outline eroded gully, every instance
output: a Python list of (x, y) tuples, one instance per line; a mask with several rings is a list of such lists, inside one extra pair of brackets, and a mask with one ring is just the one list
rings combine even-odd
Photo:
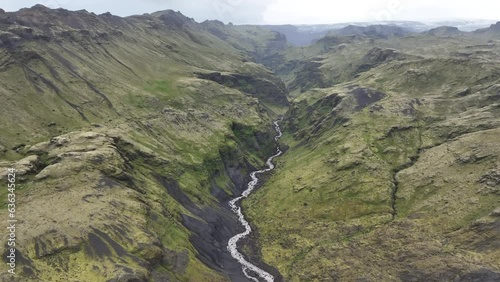
[[(248, 278), (257, 282), (261, 281), (262, 279), (268, 282), (272, 282), (275, 278), (269, 273), (258, 267), (245, 259), (243, 255), (238, 250), (238, 242), (244, 238), (251, 234), (252, 230), (250, 224), (245, 218), (240, 205), (238, 205), (243, 199), (248, 197), (254, 190), (259, 181), (258, 175), (264, 173), (271, 171), (275, 168), (273, 161), (275, 158), (283, 154), (283, 153), (278, 145), (276, 154), (268, 158), (266, 163), (269, 168), (266, 169), (255, 171), (250, 174), (252, 180), (248, 183), (247, 188), (242, 194), (242, 195), (230, 201), (229, 205), (234, 213), (238, 216), (240, 224), (245, 228), (245, 231), (234, 236), (228, 242), (227, 248), (231, 255), (235, 259), (241, 264), (243, 273)], [(277, 133), (275, 141), (282, 137), (282, 132), (278, 122), (280, 121), (275, 121), (274, 126)]]

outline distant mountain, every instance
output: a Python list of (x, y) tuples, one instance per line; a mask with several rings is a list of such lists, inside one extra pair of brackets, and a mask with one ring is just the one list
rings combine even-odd
[(468, 32), (487, 27), (495, 23), (495, 21), (487, 20), (457, 20), (453, 21), (426, 22), (406, 21), (369, 22), (327, 24), (313, 25), (263, 25), (262, 27), (266, 29), (279, 32), (285, 35), (290, 44), (298, 46), (306, 46), (323, 37), (333, 30), (339, 30), (347, 27), (351, 25), (362, 27), (365, 27), (375, 25), (382, 25), (397, 26), (408, 31), (420, 33), (444, 26), (456, 27), (458, 30)]
[(438, 27), (430, 30), (424, 33), (424, 34), (437, 36), (441, 37), (445, 37), (454, 36), (465, 34), (465, 32), (461, 31), (456, 27), (448, 26), (441, 26), (443, 27)]
[[(406, 28), (406, 26), (399, 26), (399, 24), (392, 23), (387, 25), (377, 25), (364, 23), (356, 24), (352, 24), (340, 23), (342, 24), (320, 25), (268, 25), (260, 26), (266, 29), (284, 34), (290, 44), (297, 46), (307, 46), (327, 35), (363, 35), (361, 34), (367, 35), (371, 34), (372, 36), (381, 37), (386, 37), (390, 34), (394, 36), (402, 36), (414, 31), (419, 31), (412, 28)], [(365, 30), (363, 30), (368, 27), (371, 27)]]
[(431, 26), (429, 27), (434, 28), (442, 26), (451, 26), (456, 27), (461, 31), (469, 32), (484, 28), (486, 28), (491, 25), (496, 23), (495, 22), (497, 21), (489, 20), (457, 20), (453, 21), (443, 21), (426, 23), (426, 25)]
[(300, 26), (288, 25), (266, 25), (262, 27), (272, 31), (278, 32), (285, 35), (288, 41), (294, 45), (301, 46), (307, 46), (312, 42), (322, 37), (327, 33), (329, 29), (317, 31), (311, 30), (303, 30)]
[(493, 24), (488, 28), (480, 29), (475, 31), (474, 33), (477, 34), (496, 35), (500, 35), (500, 22), (496, 22), (498, 23)]
[(393, 37), (403, 37), (413, 32), (395, 25), (380, 25), (360, 26), (350, 25), (338, 30), (333, 30), (328, 33), (328, 36), (347, 36), (351, 35), (360, 36), (365, 36), (373, 38), (381, 38), (385, 39)]

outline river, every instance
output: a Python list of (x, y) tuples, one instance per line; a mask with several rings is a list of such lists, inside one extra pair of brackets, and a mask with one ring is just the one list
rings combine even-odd
[[(243, 199), (248, 197), (254, 190), (259, 181), (258, 175), (264, 173), (271, 171), (275, 168), (275, 166), (272, 161), (277, 157), (283, 154), (283, 153), (278, 145), (276, 154), (268, 158), (266, 163), (268, 167), (267, 169), (255, 171), (250, 174), (252, 180), (248, 184), (247, 189), (242, 194), (242, 195), (230, 201), (229, 205), (234, 213), (238, 216), (240, 224), (245, 227), (245, 231), (232, 237), (228, 242), (228, 250), (231, 254), (242, 266), (242, 271), (246, 277), (254, 281), (259, 282), (259, 278), (269, 282), (273, 282), (274, 278), (272, 275), (246, 260), (242, 254), (238, 251), (238, 247), (237, 245), (240, 240), (248, 236), (252, 231), (251, 227), (242, 212), (241, 208), (238, 204)], [(282, 132), (278, 122), (281, 120), (273, 122), (277, 134), (275, 137), (275, 141), (282, 137)], [(251, 273), (258, 275), (259, 277), (257, 278), (251, 275)]]

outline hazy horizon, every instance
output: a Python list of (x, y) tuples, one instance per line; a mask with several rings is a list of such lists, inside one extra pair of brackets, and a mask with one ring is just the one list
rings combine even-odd
[(427, 0), (354, 0), (347, 3), (323, 0), (294, 1), (278, 0), (201, 0), (193, 1), (171, 0), (131, 0), (126, 3), (114, 0), (107, 1), (93, 0), (46, 0), (42, 1), (20, 0), (5, 0), (0, 3), (0, 8), (9, 11), (16, 11), (22, 8), (32, 7), (37, 4), (41, 4), (50, 8), (64, 8), (70, 10), (85, 10), (99, 14), (107, 12), (120, 16), (127, 16), (154, 12), (169, 9), (177, 11), (200, 22), (206, 20), (220, 20), (226, 23), (231, 22), (237, 24), (292, 24), (297, 25), (346, 23), (384, 21), (410, 21), (431, 22), (462, 20), (477, 20), (500, 21), (500, 17), (494, 13), (500, 9), (500, 3), (493, 3), (483, 0), (479, 0), (474, 2), (458, 3), (448, 0), (439, 2)]

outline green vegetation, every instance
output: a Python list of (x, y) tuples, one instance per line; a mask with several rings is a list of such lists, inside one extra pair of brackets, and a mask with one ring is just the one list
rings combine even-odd
[[(220, 207), (220, 198), (233, 195), (240, 188), (235, 181), (254, 167), (262, 166), (273, 145), (271, 121), (275, 114), (261, 106), (259, 99), (281, 113), (286, 112), (287, 104), (273, 104), (275, 100), (286, 101), (284, 85), (263, 66), (248, 62), (254, 39), (250, 39), (243, 45), (231, 45), (207, 31), (209, 23), (202, 25), (171, 11), (146, 16), (122, 18), (95, 15), (82, 11), (49, 10), (40, 6), (14, 13), (7, 19), (0, 13), (0, 29), (9, 35), (16, 22), (48, 38), (44, 39), (22, 34), (15, 49), (0, 45), (1, 82), (0, 94), (5, 102), (0, 110), (0, 168), (15, 167), (18, 171), (18, 216), (28, 228), (18, 234), (18, 255), (26, 260), (18, 269), (18, 281), (123, 281), (127, 280), (188, 281), (227, 281), (229, 277), (220, 269), (211, 268), (200, 259), (200, 249), (191, 241), (196, 231), (188, 228), (183, 216), (206, 222), (204, 216), (224, 216), (209, 214)], [(224, 72), (240, 77), (238, 85), (224, 85), (197, 77), (198, 72)], [(259, 81), (271, 89), (282, 89), (278, 92), (258, 93), (248, 81)], [(272, 33), (256, 28), (253, 38), (261, 38), (264, 46)], [(234, 38), (242, 36), (240, 31), (221, 25)], [(42, 31), (42, 22), (50, 20), (51, 31)], [(6, 218), (7, 212), (2, 203), (0, 215)], [(4, 263), (0, 269), (2, 275), (8, 275)]]
[[(451, 281), (455, 277), (485, 269), (498, 273), (500, 253), (495, 245), (500, 241), (491, 237), (497, 234), (499, 198), (497, 182), (498, 166), (498, 144), (491, 143), (499, 134), (498, 90), (498, 56), (500, 50), (496, 44), (490, 44), (488, 56), (483, 51), (485, 42), (473, 36), (447, 39), (419, 36), (372, 41), (361, 38), (343, 44), (321, 42), (301, 50), (317, 63), (313, 72), (298, 68), (298, 75), (288, 80), (289, 86), (304, 85), (309, 88), (298, 88), (287, 120), (286, 133), (282, 142), (291, 148), (279, 161), (277, 170), (269, 180), (244, 206), (259, 231), (264, 261), (278, 268), (287, 281), (363, 280), (374, 281), (414, 281), (432, 280)], [(390, 48), (394, 57), (385, 59), (382, 52), (373, 48)], [(315, 84), (297, 83), (298, 79), (315, 82), (319, 75), (323, 79)], [(320, 43), (328, 50), (320, 55), (315, 51)], [(372, 66), (356, 72), (369, 59)], [(374, 100), (377, 92), (385, 95)], [(373, 61), (374, 52), (380, 52), (374, 57), (382, 61)]]

